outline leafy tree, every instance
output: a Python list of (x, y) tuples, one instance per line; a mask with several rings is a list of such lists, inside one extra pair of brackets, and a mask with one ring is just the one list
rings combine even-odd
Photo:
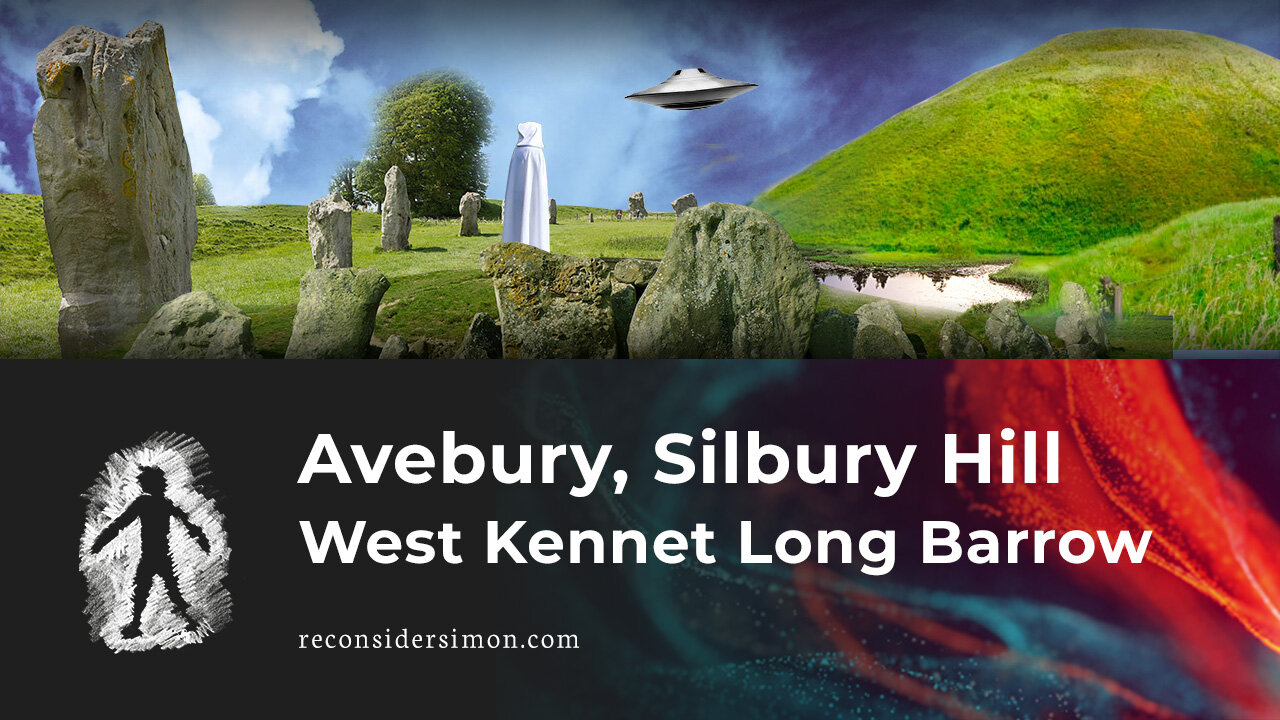
[(482, 87), (459, 72), (451, 70), (437, 70), (411, 77), (391, 87), (376, 104), (373, 139), (354, 176), (355, 186), (380, 206), (385, 196), (384, 175), (392, 165), (397, 165), (405, 175), (412, 213), (417, 216), (441, 217), (456, 216), (459, 199), (467, 192), (486, 192), (487, 175), (482, 148), (492, 137), (490, 116), (492, 104)]
[(362, 190), (357, 186), (356, 177), (360, 162), (349, 158), (342, 162), (331, 179), (330, 186), (330, 192), (337, 192), (349, 203), (356, 208), (363, 208), (374, 204), (374, 200), (370, 197), (369, 193)]
[(197, 205), (217, 205), (211, 182), (206, 175), (198, 173), (193, 176), (195, 192), (195, 201)]

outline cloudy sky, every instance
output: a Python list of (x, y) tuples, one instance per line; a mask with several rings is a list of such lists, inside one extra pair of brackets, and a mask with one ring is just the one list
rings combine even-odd
[[(86, 25), (121, 35), (150, 18), (164, 24), (183, 123), (195, 170), (210, 175), (220, 204), (305, 203), (323, 194), (338, 162), (361, 155), (369, 134), (371, 104), (383, 87), (424, 70), (451, 66), (472, 75), (494, 100), (495, 139), (489, 147), (489, 196), (500, 198), (517, 123), (530, 119), (543, 123), (551, 194), (562, 203), (622, 207), (631, 190), (642, 189), (652, 210), (691, 190), (702, 200), (743, 202), (886, 119), (976, 71), (1014, 57), (1062, 33), (1106, 27), (1174, 28), (1214, 34), (1280, 57), (1280, 3), (1275, 0), (1058, 0), (769, 2), (754, 4), (724, 0), (583, 0), (431, 2), (420, 0), (187, 0), (0, 0), (0, 192), (38, 192), (30, 130), (40, 100), (34, 83), (35, 55), (69, 26)], [(761, 87), (722, 106), (692, 113), (662, 110), (622, 99), (627, 93), (656, 84), (678, 68), (695, 66)]]

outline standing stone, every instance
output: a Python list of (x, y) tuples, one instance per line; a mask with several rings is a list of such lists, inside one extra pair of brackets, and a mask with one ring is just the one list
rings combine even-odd
[(504, 357), (509, 359), (530, 358), (614, 358), (618, 349), (610, 300), (611, 282), (607, 265), (602, 260), (556, 255), (523, 243), (499, 243), (481, 252), (480, 268), (493, 279), (499, 313)]
[(387, 278), (379, 271), (368, 268), (345, 268), (341, 269), (314, 269), (304, 275), (301, 282), (300, 297), (285, 359), (336, 358), (363, 358), (368, 351), (380, 302), (389, 285)]
[(160, 305), (191, 290), (190, 262), (197, 235), (192, 170), (169, 67), (163, 27), (149, 21), (121, 39), (80, 25), (69, 29), (38, 54), (36, 76), (43, 103), (34, 122), (33, 135), (46, 230), (62, 295), (58, 326), (63, 357), (94, 355), (127, 342)]
[(1000, 300), (992, 311), (985, 324), (985, 330), (990, 346), (1004, 358), (1031, 358), (1038, 359), (1055, 357), (1052, 346), (1046, 337), (1031, 327), (1020, 317), (1013, 302), (1009, 300)]
[(782, 226), (769, 215), (749, 207), (723, 203), (714, 203), (686, 212), (673, 229), (663, 260), (638, 302), (629, 331), (629, 351), (632, 358), (801, 358), (807, 352), (819, 289), (817, 279)]
[(627, 347), (629, 328), (638, 299), (636, 286), (614, 280), (611, 284), (611, 293), (610, 300), (618, 346), (618, 357), (623, 358), (628, 357)]
[(321, 198), (311, 203), (308, 210), (308, 234), (314, 262), (314, 269), (335, 269), (352, 267), (352, 228), (351, 205), (335, 191), (332, 195)]
[(382, 205), (381, 247), (383, 251), (403, 251), (409, 248), (409, 238), (411, 227), (410, 206), (406, 178), (398, 166), (392, 166), (387, 172), (384, 178), (385, 190), (385, 198)]
[(633, 220), (647, 218), (647, 213), (644, 203), (644, 197), (642, 192), (637, 190), (630, 195), (628, 199), (628, 217)]
[(623, 217), (623, 211), (621, 210), (616, 210), (615, 213), (615, 220), (621, 220)]
[(644, 289), (649, 283), (659, 268), (659, 261), (629, 258), (618, 261), (614, 266), (611, 272), (612, 278), (618, 282), (633, 285), (638, 293), (642, 293)]
[(948, 318), (942, 325), (940, 335), (940, 351), (944, 359), (977, 359), (986, 357), (986, 351), (981, 342), (971, 335), (958, 323)]
[(483, 199), (479, 193), (469, 192), (462, 196), (459, 205), (459, 210), (461, 221), (459, 236), (463, 237), (480, 235), (478, 223), (478, 215)]
[(379, 355), (379, 359), (410, 359), (411, 355), (408, 344), (402, 336), (393, 334), (387, 338)]
[(423, 338), (409, 345), (409, 350), (411, 357), (421, 359), (434, 359), (439, 360), (452, 359), (458, 356), (459, 350), (459, 343), (455, 340), (439, 338)]
[(590, 223), (594, 223), (594, 213), (589, 211), (588, 216), (588, 222)]
[(1059, 297), (1063, 315), (1058, 318), (1055, 325), (1055, 334), (1064, 341), (1067, 356), (1074, 359), (1106, 357), (1109, 349), (1106, 322), (1099, 308), (1092, 303), (1088, 293), (1083, 287), (1076, 283), (1067, 281), (1062, 284)]
[(860, 323), (852, 348), (852, 357), (856, 359), (901, 359), (905, 357), (899, 341), (891, 331), (878, 325)]
[(917, 359), (917, 354), (915, 348), (903, 327), (891, 303), (886, 300), (880, 300), (860, 307), (854, 312), (859, 321), (858, 330), (859, 335), (871, 326), (877, 326), (889, 333), (895, 340), (901, 352), (901, 356), (893, 356)]
[(502, 355), (502, 333), (501, 326), (487, 313), (481, 312), (475, 314), (458, 349), (456, 359), (500, 359)]
[(1273, 271), (1280, 274), (1280, 215), (1273, 216)]
[(698, 203), (694, 194), (689, 193), (681, 196), (671, 203), (671, 205), (677, 217), (681, 216), (684, 211), (697, 207)]
[(849, 315), (835, 308), (829, 308), (815, 316), (810, 340), (809, 357), (817, 359), (848, 359), (853, 357), (853, 349), (859, 321), (856, 315)]
[(557, 205), (556, 200), (553, 198), (548, 200), (549, 218), (549, 224), (557, 224)]
[(168, 359), (247, 359), (257, 357), (249, 316), (232, 304), (206, 291), (198, 291), (185, 294), (161, 306), (135, 340), (125, 358)]

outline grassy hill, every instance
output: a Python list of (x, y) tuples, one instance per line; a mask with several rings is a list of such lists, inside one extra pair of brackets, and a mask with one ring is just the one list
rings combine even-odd
[(19, 279), (54, 277), (54, 265), (47, 241), (42, 212), (41, 198), (37, 195), (0, 195), (0, 284)]
[(1061, 283), (1070, 279), (1094, 290), (1104, 274), (1123, 284), (1126, 311), (1174, 315), (1175, 347), (1183, 349), (1280, 349), (1280, 286), (1272, 269), (1272, 218), (1280, 213), (1280, 197), (1226, 204), (1190, 213), (1146, 233), (1105, 242), (1053, 263), (1045, 274), (1054, 298)]
[(914, 252), (940, 250), (949, 255), (1006, 253), (1068, 253), (1107, 239), (1145, 231), (1192, 210), (1226, 202), (1280, 195), (1280, 60), (1216, 37), (1177, 31), (1118, 29), (1073, 33), (1055, 39), (1015, 59), (976, 74), (896, 116), (762, 194), (752, 205), (776, 216), (800, 244)]

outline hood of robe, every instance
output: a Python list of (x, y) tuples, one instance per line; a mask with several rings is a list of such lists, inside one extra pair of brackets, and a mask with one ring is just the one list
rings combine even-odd
[(536, 122), (523, 122), (518, 125), (519, 140), (516, 147), (527, 146), (541, 148), (545, 147), (542, 138), (542, 126)]

